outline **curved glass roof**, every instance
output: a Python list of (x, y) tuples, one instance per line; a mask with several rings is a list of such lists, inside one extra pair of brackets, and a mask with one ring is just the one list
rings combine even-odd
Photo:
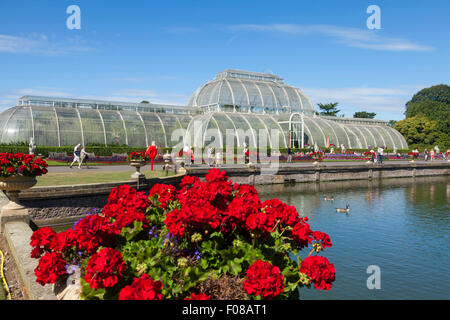
[(186, 129), (192, 117), (187, 114), (173, 114), (118, 110), (108, 110), (62, 107), (36, 106), (19, 106), (9, 109), (0, 114), (0, 143), (7, 143), (28, 142), (32, 136), (37, 145), (54, 146), (66, 146), (70, 145), (96, 143), (108, 145), (126, 145), (138, 147), (148, 146), (154, 141), (157, 146), (167, 147), (172, 146), (182, 140), (182, 135), (172, 138), (172, 133), (177, 129)]
[(353, 148), (366, 149), (370, 147), (385, 146), (390, 149), (396, 148), (400, 149), (408, 147), (406, 141), (399, 132), (380, 121), (371, 122), (359, 121), (343, 121), (339, 118), (315, 116), (303, 115), (303, 122), (300, 114), (281, 114), (277, 115), (263, 114), (251, 114), (217, 112), (213, 112), (193, 117), (187, 129), (184, 144), (196, 147), (203, 147), (211, 144), (217, 147), (224, 148), (230, 144), (240, 147), (246, 144), (254, 148), (263, 145), (284, 148), (289, 147), (289, 139), (291, 139), (291, 146), (301, 146), (302, 123), (304, 135), (303, 143), (325, 147), (329, 138), (329, 143), (339, 147), (343, 145), (347, 148)]
[(235, 70), (226, 70), (216, 75), (215, 79), (201, 86), (190, 98), (188, 102), (188, 107), (200, 108), (207, 111), (234, 111), (247, 113), (268, 113), (275, 114), (280, 113), (303, 112), (306, 114), (314, 114), (314, 109), (313, 105), (307, 96), (299, 89), (283, 83), (283, 79), (275, 75)]

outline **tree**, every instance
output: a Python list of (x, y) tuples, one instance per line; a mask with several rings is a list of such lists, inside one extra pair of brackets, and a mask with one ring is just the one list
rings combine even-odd
[(361, 112), (355, 112), (353, 116), (353, 118), (368, 118), (373, 119), (376, 115), (376, 113), (363, 111), (359, 111)]
[[(408, 144), (413, 145), (425, 145), (429, 146), (437, 144), (441, 137), (442, 133), (438, 129), (438, 121), (430, 120), (426, 117), (422, 115), (418, 115), (413, 117), (404, 119), (397, 122), (394, 128), (402, 134), (405, 138)], [(446, 146), (440, 146), (443, 147), (448, 147)]]
[(394, 127), (398, 121), (396, 120), (389, 120), (387, 123), (388, 126), (394, 128)]
[(319, 103), (317, 104), (320, 109), (323, 110), (319, 113), (322, 115), (329, 116), (336, 116), (340, 111), (341, 110), (337, 110), (338, 101), (334, 103), (330, 103), (324, 104)]
[(149, 101), (145, 100), (144, 100), (139, 103), (143, 104), (149, 104)]
[(411, 100), (406, 103), (407, 111), (410, 104), (421, 101), (425, 100), (429, 100), (433, 101), (440, 102), (450, 105), (450, 86), (445, 84), (439, 84), (441, 85), (430, 86), (432, 87), (422, 89), (413, 96)]

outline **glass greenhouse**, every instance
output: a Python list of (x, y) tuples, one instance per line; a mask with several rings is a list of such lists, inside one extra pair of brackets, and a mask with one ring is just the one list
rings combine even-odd
[(245, 143), (251, 147), (266, 145), (272, 147), (285, 148), (289, 146), (302, 147), (308, 144), (322, 147), (332, 144), (349, 148), (366, 148), (378, 146), (401, 149), (408, 147), (405, 139), (399, 132), (388, 126), (384, 120), (318, 116), (310, 100), (301, 90), (284, 83), (282, 78), (271, 74), (232, 70), (226, 70), (217, 74), (215, 79), (204, 84), (191, 96), (186, 106), (163, 105), (148, 103), (129, 103), (108, 101), (30, 96), (20, 98), (16, 106), (6, 110), (0, 114), (0, 143), (28, 142), (32, 137), (37, 145), (56, 146), (63, 146), (94, 143), (107, 145), (125, 145), (143, 147), (155, 142), (157, 146), (170, 147), (188, 145), (195, 147), (202, 147), (214, 142), (215, 146), (224, 148), (230, 143), (241, 148)]

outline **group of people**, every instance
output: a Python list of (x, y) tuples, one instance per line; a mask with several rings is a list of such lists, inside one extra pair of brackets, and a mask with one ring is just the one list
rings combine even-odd
[(77, 163), (78, 161), (78, 169), (81, 169), (81, 164), (82, 166), (83, 162), (86, 164), (87, 168), (89, 168), (87, 164), (87, 162), (89, 157), (87, 152), (86, 151), (85, 146), (82, 146), (81, 148), (81, 144), (77, 144), (74, 148), (74, 152), (73, 153), (74, 157), (73, 161), (70, 166), (71, 169), (76, 161)]
[(371, 155), (371, 157), (370, 161), (374, 162), (374, 163), (378, 162), (381, 164), (383, 164), (384, 152), (385, 147), (384, 149), (382, 146), (379, 146), (377, 149), (376, 153), (373, 147), (370, 151)]
[[(427, 161), (431, 161), (435, 160), (435, 157), (440, 151), (438, 146), (435, 146), (433, 150), (433, 147), (429, 152), (426, 148), (424, 151), (424, 160)], [(447, 150), (447, 153), (444, 153), (444, 157), (446, 157), (446, 155), (448, 152)]]
[(211, 167), (212, 166), (220, 166), (222, 162), (222, 155), (219, 150), (216, 152), (215, 148), (211, 147), (208, 147), (207, 152), (208, 165)]

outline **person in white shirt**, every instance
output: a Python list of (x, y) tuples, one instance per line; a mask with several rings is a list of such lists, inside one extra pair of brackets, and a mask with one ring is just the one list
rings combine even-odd
[(208, 164), (210, 166), (214, 165), (213, 164), (213, 157), (214, 149), (211, 147), (210, 146), (207, 150)]
[(71, 169), (73, 165), (76, 162), (78, 162), (79, 165), (78, 168), (81, 168), (81, 161), (80, 156), (81, 152), (80, 149), (81, 144), (77, 144), (74, 148), (74, 157), (73, 161), (70, 166)]
[(222, 159), (222, 157), (220, 151), (218, 151), (217, 150), (216, 155), (215, 163), (217, 167), (220, 167)]
[(380, 145), (377, 150), (378, 152), (378, 160), (381, 165), (383, 162), (383, 158), (384, 150)]

